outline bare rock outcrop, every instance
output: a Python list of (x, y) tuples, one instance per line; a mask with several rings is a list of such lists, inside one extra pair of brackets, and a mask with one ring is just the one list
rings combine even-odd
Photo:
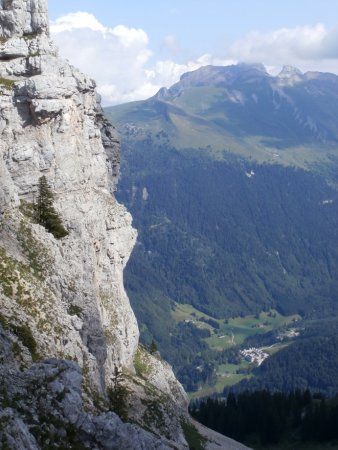
[(111, 450), (119, 450), (123, 449), (134, 450), (169, 450), (175, 448), (169, 441), (146, 431), (137, 425), (123, 422), (114, 412), (110, 411), (94, 414), (83, 411), (83, 401), (81, 395), (83, 378), (79, 365), (73, 362), (54, 359), (50, 359), (33, 365), (25, 372), (11, 370), (11, 376), (4, 377), (4, 370), (0, 371), (3, 380), (2, 389), (7, 391), (7, 406), (0, 411), (0, 446), (17, 450), (40, 450), (42, 442), (44, 447), (53, 446), (53, 448), (80, 448), (94, 450), (104, 449)]

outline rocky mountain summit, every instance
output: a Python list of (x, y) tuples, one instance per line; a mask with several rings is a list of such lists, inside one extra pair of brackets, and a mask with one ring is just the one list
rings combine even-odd
[(270, 75), (263, 64), (255, 64), (239, 63), (235, 65), (225, 66), (214, 66), (210, 65), (201, 67), (193, 71), (185, 73), (182, 75), (179, 81), (169, 88), (162, 88), (154, 97), (160, 100), (173, 100), (185, 93), (188, 89), (208, 87), (209, 88), (217, 88), (230, 89), (242, 89), (247, 86), (247, 94), (259, 85), (263, 86), (267, 89), (271, 89), (275, 91), (284, 84), (291, 86), (302, 83), (312, 83), (312, 85), (317, 83), (329, 80), (337, 86), (337, 78), (334, 74), (315, 72), (309, 72), (303, 73), (297, 68), (289, 65), (285, 65), (277, 76)]
[(203, 66), (193, 71), (185, 73), (181, 76), (180, 80), (168, 89), (162, 87), (155, 97), (159, 99), (174, 99), (184, 93), (186, 89), (206, 87), (219, 87), (217, 88), (235, 86), (239, 83), (250, 83), (267, 78), (271, 78), (262, 64), (251, 64), (242, 63), (232, 66)]
[[(89, 449), (188, 449), (190, 433), (195, 433), (206, 448), (244, 448), (239, 444), (195, 427), (187, 414), (187, 397), (171, 369), (158, 354), (151, 354), (138, 343), (139, 330), (123, 285), (123, 271), (136, 240), (136, 232), (132, 227), (130, 214), (114, 198), (119, 168), (119, 144), (115, 130), (104, 117), (93, 81), (59, 58), (48, 32), (47, 0), (0, 0), (0, 332), (0, 448), (29, 450), (66, 448)], [(67, 236), (57, 239), (33, 218), (40, 177), (45, 177), (53, 194), (55, 208), (68, 232)]]

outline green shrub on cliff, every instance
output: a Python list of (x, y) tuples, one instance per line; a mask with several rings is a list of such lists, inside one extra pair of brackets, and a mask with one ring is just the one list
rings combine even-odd
[(60, 217), (53, 205), (54, 199), (54, 195), (50, 188), (47, 180), (45, 176), (39, 177), (38, 192), (38, 196), (37, 200), (34, 204), (34, 212), (33, 216), (36, 222), (41, 225), (45, 227), (47, 231), (53, 234), (56, 239), (61, 239), (69, 234), (63, 225)]

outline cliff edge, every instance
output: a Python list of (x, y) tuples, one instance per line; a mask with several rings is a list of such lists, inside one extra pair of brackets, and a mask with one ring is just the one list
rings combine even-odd
[[(168, 364), (138, 344), (139, 333), (136, 320), (123, 286), (123, 271), (136, 240), (136, 232), (132, 227), (130, 214), (114, 198), (119, 168), (119, 143), (115, 130), (104, 117), (93, 81), (58, 57), (57, 51), (49, 37), (47, 0), (1, 0), (0, 7), (0, 313), (0, 443), (8, 449), (83, 448), (98, 449), (150, 449), (189, 448), (187, 427), (197, 430), (191, 423), (186, 411), (187, 397)], [(39, 183), (42, 177), (46, 179), (53, 196), (55, 208), (68, 234), (58, 239), (35, 220), (34, 210), (39, 194)], [(218, 448), (243, 448), (229, 440)]]

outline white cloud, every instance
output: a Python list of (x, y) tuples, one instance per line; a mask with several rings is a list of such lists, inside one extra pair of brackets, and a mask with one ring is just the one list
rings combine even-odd
[(181, 50), (181, 48), (178, 40), (176, 36), (174, 35), (166, 35), (164, 39), (162, 45), (167, 49), (172, 52), (177, 52)]
[(149, 43), (147, 34), (141, 29), (128, 28), (122, 25), (119, 25), (114, 28), (110, 30), (111, 34), (117, 37), (121, 43), (123, 45), (128, 48), (135, 46), (145, 46)]
[(155, 88), (150, 89), (145, 66), (152, 55), (147, 34), (142, 29), (128, 28), (122, 25), (111, 28), (104, 27), (93, 15), (87, 13), (79, 12), (62, 17), (51, 24), (51, 33), (60, 50), (60, 54), (81, 70), (94, 78), (98, 85), (98, 89), (102, 96), (104, 105), (113, 104), (139, 99), (155, 92)]
[(66, 31), (70, 31), (77, 28), (87, 28), (94, 31), (100, 31), (104, 32), (105, 28), (93, 15), (86, 12), (79, 12), (75, 13), (71, 13), (65, 16), (59, 18), (51, 24), (51, 29), (53, 33), (58, 33)]
[[(153, 95), (163, 86), (168, 87), (177, 82), (182, 74), (188, 71), (194, 70), (203, 65), (210, 64), (226, 65), (229, 61), (218, 60), (209, 55), (204, 55), (197, 59), (183, 64), (178, 64), (171, 60), (160, 60), (153, 62), (149, 61), (153, 55), (149, 45), (149, 38), (143, 29), (128, 28), (123, 25), (119, 25), (113, 28), (104, 27), (93, 15), (83, 12), (77, 12), (60, 18), (50, 25), (53, 38), (59, 47), (61, 55), (66, 58), (75, 66), (95, 79), (98, 85), (98, 90), (102, 96), (104, 106), (148, 98)], [(167, 45), (176, 45), (175, 39), (173, 36), (167, 38)]]
[[(150, 45), (147, 33), (143, 30), (119, 25), (112, 28), (105, 27), (91, 14), (84, 12), (76, 12), (57, 19), (51, 26), (51, 33), (60, 49), (60, 54), (81, 70), (94, 78), (98, 85), (98, 90), (102, 96), (104, 106), (148, 98), (153, 95), (163, 86), (169, 87), (176, 82), (183, 73), (194, 70), (204, 65), (227, 65), (236, 63), (236, 61), (264, 63), (272, 73), (277, 73), (284, 64), (295, 65), (304, 71), (309, 70), (328, 71), (338, 73), (338, 28), (330, 31), (321, 24), (290, 29), (284, 28), (267, 33), (253, 32), (235, 42), (224, 52), (226, 57), (222, 59), (209, 54), (205, 54), (195, 59), (180, 64), (170, 59), (162, 60), (156, 59)], [(177, 50), (179, 46), (175, 36), (167, 36), (163, 43), (168, 49)]]
[(323, 41), (322, 46), (322, 56), (326, 58), (336, 59), (337, 61), (338, 57), (338, 26), (337, 26), (327, 34)]
[(290, 64), (295, 65), (303, 70), (330, 70), (338, 73), (338, 29), (328, 31), (323, 24), (317, 24), (313, 26), (296, 27), (292, 29), (288, 28), (283, 28), (266, 33), (256, 32), (252, 32), (233, 43), (229, 50), (229, 54), (241, 61), (246, 62), (262, 62), (267, 65), (274, 66), (281, 66), (285, 64)]

